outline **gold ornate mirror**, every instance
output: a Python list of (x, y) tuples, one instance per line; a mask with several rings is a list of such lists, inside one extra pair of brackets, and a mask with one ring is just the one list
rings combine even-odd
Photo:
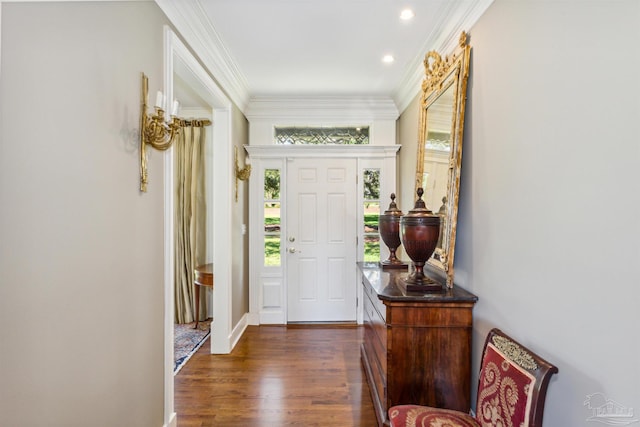
[(424, 200), (428, 208), (442, 216), (440, 237), (436, 250), (428, 262), (446, 275), (447, 286), (453, 287), (453, 271), (462, 151), (465, 106), (470, 54), (470, 47), (467, 42), (467, 34), (463, 32), (460, 37), (458, 48), (450, 56), (442, 57), (435, 51), (428, 52), (424, 59), (425, 75), (422, 85), (420, 106), (418, 145), (416, 175), (416, 189), (422, 187), (424, 191)]

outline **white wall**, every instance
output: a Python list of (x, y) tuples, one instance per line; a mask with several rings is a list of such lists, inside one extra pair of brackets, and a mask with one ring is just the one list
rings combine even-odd
[(592, 414), (583, 404), (588, 394), (600, 392), (640, 414), (640, 340), (638, 335), (640, 291), (636, 268), (640, 263), (640, 93), (637, 30), (640, 24), (640, 3), (636, 1), (551, 1), (519, 2), (497, 0), (470, 31), (472, 54), (456, 257), (456, 283), (480, 296), (475, 311), (473, 366), (477, 369), (484, 337), (491, 327), (499, 327), (559, 366), (559, 373), (551, 382), (546, 404), (545, 427), (587, 426), (595, 423), (585, 421)]
[(0, 128), (0, 424), (10, 426), (163, 426), (163, 153), (150, 152), (148, 193), (140, 195), (137, 137), (141, 70), (149, 74), (151, 94), (162, 85), (162, 49), (164, 16), (153, 2), (83, 3), (3, 3), (2, 8), (2, 51)]

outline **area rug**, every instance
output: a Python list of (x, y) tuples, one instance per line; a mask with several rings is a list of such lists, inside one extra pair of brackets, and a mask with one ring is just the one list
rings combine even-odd
[(198, 329), (194, 329), (195, 322), (183, 324), (174, 324), (174, 375), (178, 373), (191, 356), (203, 345), (210, 333), (210, 327), (211, 319), (198, 322)]

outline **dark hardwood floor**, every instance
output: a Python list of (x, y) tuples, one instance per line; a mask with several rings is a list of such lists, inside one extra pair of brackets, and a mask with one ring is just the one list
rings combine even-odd
[(298, 425), (310, 426), (371, 427), (377, 424), (369, 390), (360, 361), (360, 344), (363, 331), (361, 327), (301, 326), (249, 326), (230, 355), (210, 355), (208, 342), (204, 344), (175, 377), (175, 404), (179, 427), (206, 426), (264, 426), (272, 427)]

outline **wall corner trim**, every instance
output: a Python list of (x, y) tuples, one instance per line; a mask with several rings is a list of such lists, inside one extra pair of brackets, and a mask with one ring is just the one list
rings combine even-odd
[(155, 0), (157, 4), (169, 19), (186, 43), (200, 59), (221, 87), (241, 111), (245, 111), (249, 98), (249, 92), (247, 80), (230, 54), (217, 33), (209, 21), (205, 19), (206, 14), (199, 2), (176, 2), (172, 0)]
[(457, 7), (443, 7), (440, 11), (441, 19), (436, 20), (442, 24), (433, 30), (423, 46), (422, 52), (411, 62), (404, 77), (395, 90), (393, 98), (401, 114), (420, 91), (421, 83), (424, 76), (424, 68), (423, 64), (424, 56), (428, 51), (434, 50), (445, 53), (453, 51), (463, 30), (467, 33), (495, 0), (474, 0)]
[(170, 416), (168, 421), (162, 426), (165, 427), (177, 427), (177, 415), (174, 411)]

